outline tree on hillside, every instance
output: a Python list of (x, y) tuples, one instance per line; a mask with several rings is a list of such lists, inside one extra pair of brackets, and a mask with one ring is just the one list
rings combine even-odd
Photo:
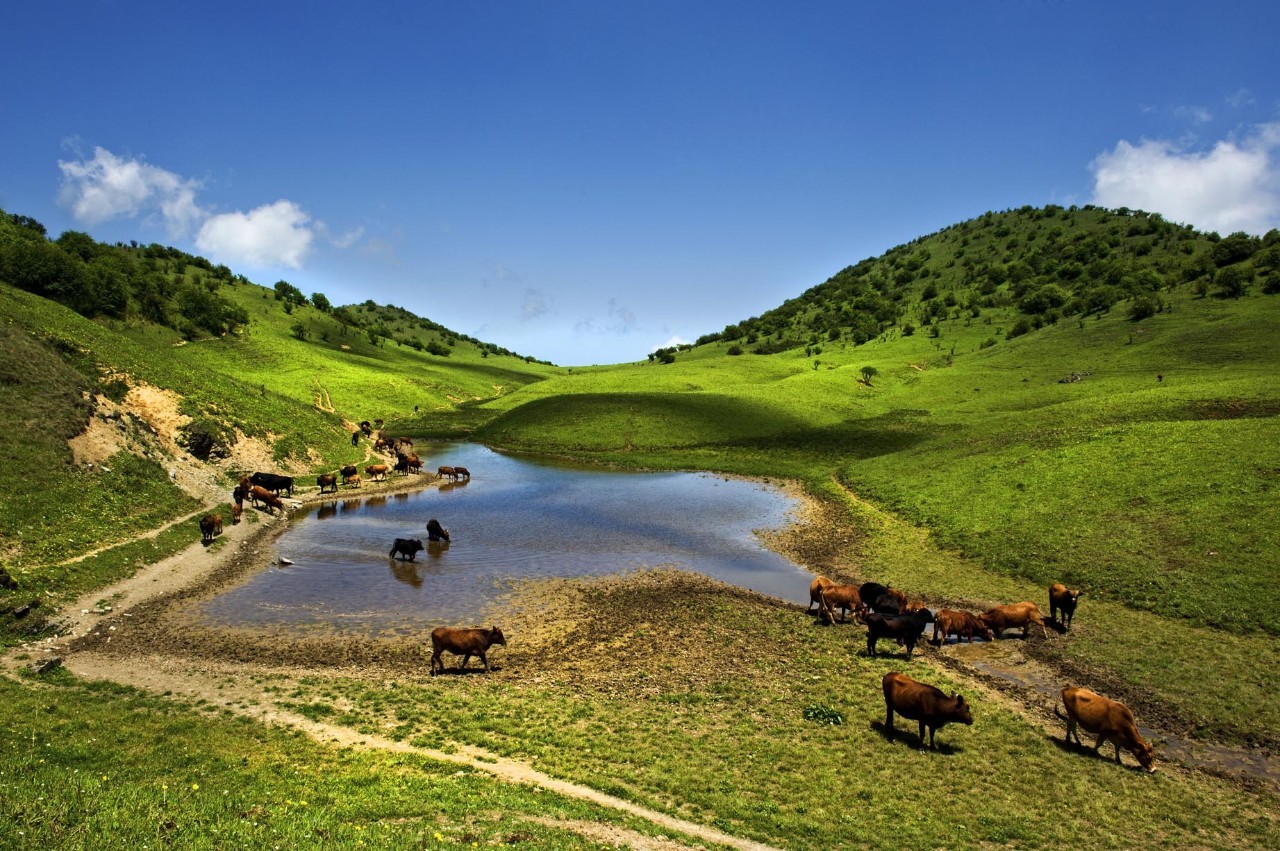
[(311, 298), (311, 302), (314, 307), (322, 312), (329, 313), (332, 309), (332, 305), (328, 298), (323, 293), (317, 292), (312, 294)]
[(871, 379), (878, 375), (880, 371), (876, 368), (870, 365), (861, 367), (860, 372), (861, 373), (863, 382), (868, 386), (872, 384)]

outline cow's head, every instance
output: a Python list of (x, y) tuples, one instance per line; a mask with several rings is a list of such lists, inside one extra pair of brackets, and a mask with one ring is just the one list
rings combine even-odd
[(971, 726), (973, 722), (969, 707), (964, 698), (956, 693), (953, 693), (950, 698), (955, 702), (954, 711), (955, 720)]
[(505, 637), (500, 629), (492, 625), (489, 631), (490, 641), (491, 644), (499, 644), (505, 646), (506, 644)]
[(1149, 742), (1139, 742), (1133, 747), (1133, 752), (1142, 767), (1149, 773), (1154, 773), (1156, 770), (1154, 759), (1154, 747)]

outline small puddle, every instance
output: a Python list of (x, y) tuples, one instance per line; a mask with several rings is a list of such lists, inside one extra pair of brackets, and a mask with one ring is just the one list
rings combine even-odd
[[(1020, 650), (1021, 640), (1016, 638), (1006, 638), (994, 642), (948, 643), (941, 652), (982, 674), (1015, 685), (1021, 690), (1042, 696), (1050, 706), (1060, 706), (1059, 695), (1061, 688), (1072, 683), (1065, 682), (1048, 667), (1025, 656)], [(1263, 782), (1274, 791), (1280, 792), (1280, 759), (1252, 750), (1202, 742), (1158, 732), (1139, 724), (1139, 729), (1144, 737), (1157, 742), (1157, 765), (1162, 758), (1222, 775), (1237, 775)], [(1100, 752), (1105, 755), (1115, 754), (1111, 745), (1105, 745)], [(1083, 737), (1087, 743), (1093, 741), (1087, 734)]]

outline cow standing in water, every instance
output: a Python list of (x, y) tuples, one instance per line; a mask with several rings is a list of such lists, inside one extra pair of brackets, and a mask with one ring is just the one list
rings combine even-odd
[(443, 527), (436, 518), (432, 518), (427, 522), (428, 541), (450, 541), (448, 530)]

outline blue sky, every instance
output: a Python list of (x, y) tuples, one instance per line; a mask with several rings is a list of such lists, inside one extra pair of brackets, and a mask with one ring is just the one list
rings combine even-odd
[(0, 27), (0, 207), (42, 220), (52, 234), (82, 229), (102, 241), (161, 242), (204, 255), (268, 286), (281, 279), (342, 304), (373, 299), (402, 306), (466, 334), (564, 365), (629, 361), (767, 310), (865, 257), (989, 210), (1054, 203), (1138, 207), (1208, 230), (1263, 232), (1280, 224), (1280, 4), (1159, 2), (643, 2), (238, 2), (200, 3), (46, 0), (6, 5)]

